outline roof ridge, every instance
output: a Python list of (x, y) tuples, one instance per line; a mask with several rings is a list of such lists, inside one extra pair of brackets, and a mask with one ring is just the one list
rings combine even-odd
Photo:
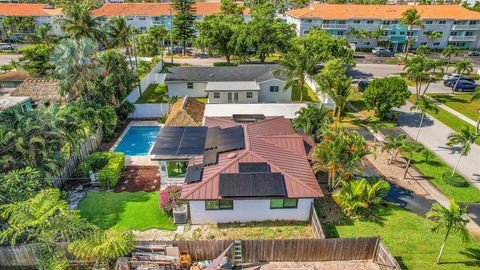
[[(290, 150), (290, 149), (284, 147), (273, 142), (267, 141), (266, 138), (267, 140), (266, 136), (261, 136), (263, 137), (254, 137), (260, 139), (266, 143), (268, 143), (274, 146), (279, 147), (289, 152), (290, 153), (291, 153), (300, 157), (303, 158), (303, 156)], [(297, 138), (300, 139), (303, 141), (303, 138), (299, 137)]]

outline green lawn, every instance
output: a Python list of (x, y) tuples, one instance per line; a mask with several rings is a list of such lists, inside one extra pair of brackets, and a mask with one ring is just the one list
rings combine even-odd
[(208, 103), (208, 97), (204, 97), (206, 98), (194, 98), (198, 101), (204, 103)]
[(448, 197), (454, 199), (459, 202), (463, 202), (467, 203), (474, 202), (480, 202), (480, 190), (473, 186), (467, 181), (469, 185), (466, 187), (455, 187), (450, 185), (446, 183), (442, 180), (442, 175), (445, 173), (452, 173), (452, 168), (442, 161), (436, 155), (432, 153), (430, 158), (425, 163), (425, 158), (419, 153), (415, 153), (413, 157), (412, 162), (421, 173), (426, 177), (444, 194)]
[(356, 237), (379, 236), (389, 250), (396, 258), (402, 266), (403, 269), (419, 270), (442, 269), (479, 269), (480, 249), (480, 242), (473, 240), (468, 244), (463, 243), (458, 235), (450, 235), (442, 257), (443, 264), (437, 265), (435, 262), (443, 240), (444, 232), (437, 234), (432, 232), (431, 229), (434, 223), (424, 218), (395, 206), (392, 205), (387, 208), (382, 209), (378, 218), (374, 221), (355, 221), (350, 225), (343, 225), (339, 226), (328, 224), (323, 225), (327, 237)]
[(462, 94), (458, 93), (451, 97), (449, 94), (429, 94), (427, 95), (435, 99), (449, 107), (466, 116), (475, 121), (477, 121), (478, 115), (478, 111), (480, 108), (480, 100), (471, 102), (470, 101), (471, 94)]
[[(308, 85), (304, 85), (303, 94), (303, 101), (306, 102), (320, 102), (319, 98), (317, 96), (313, 91)], [(292, 91), (291, 96), (292, 101), (296, 101), (299, 102), (300, 100), (300, 86), (298, 85), (292, 87)]]
[(154, 103), (168, 103), (167, 87), (166, 84), (150, 84), (147, 89), (143, 90), (143, 94), (142, 95), (136, 102), (137, 104)]
[(176, 227), (158, 206), (159, 196), (159, 192), (123, 192), (119, 193), (107, 192), (88, 192), (86, 197), (80, 203), (79, 207), (81, 216), (89, 221), (103, 229), (114, 227), (118, 227), (138, 230), (142, 231), (150, 229), (176, 230)]

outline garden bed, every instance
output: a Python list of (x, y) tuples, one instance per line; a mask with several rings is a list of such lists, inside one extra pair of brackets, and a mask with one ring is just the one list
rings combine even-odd
[(158, 166), (128, 166), (124, 168), (121, 174), (121, 177), (119, 182), (115, 189), (115, 192), (122, 192), (126, 191), (131, 192), (144, 191), (148, 192), (157, 191), (160, 189), (160, 179), (159, 170)]

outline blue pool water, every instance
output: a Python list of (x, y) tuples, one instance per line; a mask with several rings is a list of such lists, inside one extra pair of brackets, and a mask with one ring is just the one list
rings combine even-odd
[(131, 126), (113, 152), (123, 152), (127, 156), (147, 156), (150, 149), (155, 142), (160, 129), (160, 126)]

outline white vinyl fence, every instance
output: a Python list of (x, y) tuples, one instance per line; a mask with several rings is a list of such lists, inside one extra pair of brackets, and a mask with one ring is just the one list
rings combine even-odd
[(150, 104), (134, 104), (135, 108), (135, 110), (131, 115), (130, 113), (129, 118), (157, 118), (169, 113), (170, 105), (171, 104), (165, 103), (154, 103)]
[[(335, 105), (333, 101), (328, 95), (321, 93), (316, 93), (317, 96), (324, 105), (331, 109), (333, 109)], [(315, 92), (318, 87), (318, 84), (308, 75), (305, 76), (305, 81), (310, 88)]]

